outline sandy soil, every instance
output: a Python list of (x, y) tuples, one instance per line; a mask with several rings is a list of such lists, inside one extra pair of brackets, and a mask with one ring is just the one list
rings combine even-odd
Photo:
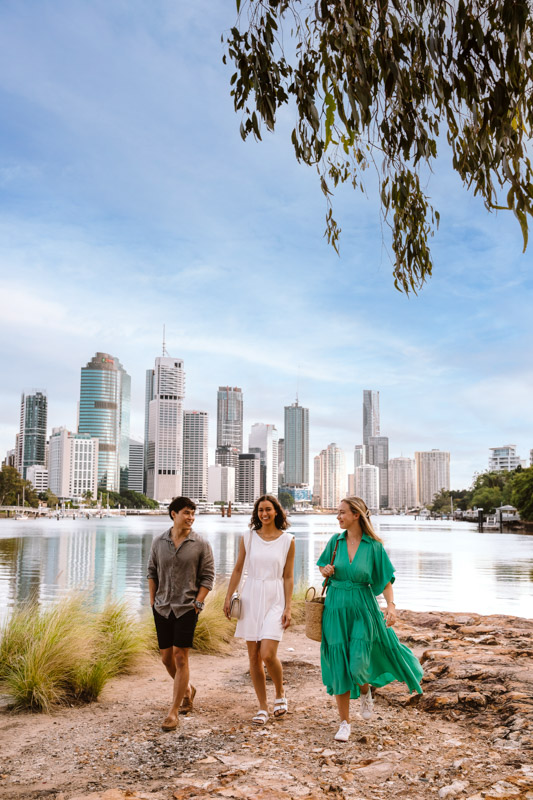
[(147, 656), (133, 674), (111, 681), (98, 702), (86, 707), (64, 708), (51, 715), (13, 714), (5, 705), (0, 711), (0, 797), (15, 800), (90, 798), (94, 799), (192, 800), (196, 798), (246, 798), (250, 800), (341, 798), (364, 800), (375, 798), (507, 798), (533, 800), (533, 753), (532, 720), (533, 656), (531, 624), (524, 620), (458, 615), (419, 615), (404, 611), (396, 631), (425, 662), (424, 698), (409, 697), (404, 687), (397, 683), (376, 692), (376, 714), (366, 723), (358, 715), (358, 701), (352, 701), (352, 736), (348, 744), (334, 742), (337, 723), (334, 699), (327, 696), (320, 679), (319, 645), (305, 638), (302, 628), (289, 631), (280, 646), (290, 710), (286, 716), (259, 729), (249, 723), (257, 707), (249, 677), (245, 645), (236, 640), (230, 657), (192, 655), (192, 677), (197, 689), (194, 713), (183, 718), (178, 732), (164, 733), (159, 729), (171, 696), (171, 681), (157, 659)]

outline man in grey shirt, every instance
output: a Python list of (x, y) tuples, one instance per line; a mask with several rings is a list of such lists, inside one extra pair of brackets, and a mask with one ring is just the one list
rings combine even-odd
[(168, 714), (162, 724), (163, 730), (169, 731), (178, 728), (180, 711), (185, 713), (191, 710), (196, 689), (189, 683), (189, 650), (192, 645), (198, 616), (204, 607), (204, 600), (213, 586), (215, 574), (213, 553), (210, 544), (192, 530), (196, 507), (193, 501), (185, 497), (177, 497), (169, 504), (169, 514), (173, 522), (172, 528), (153, 539), (147, 572), (151, 607), (152, 607), (162, 661), (174, 682), (173, 701)]

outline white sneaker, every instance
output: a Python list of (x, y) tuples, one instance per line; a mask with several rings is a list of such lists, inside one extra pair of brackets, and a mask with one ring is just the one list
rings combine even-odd
[(370, 688), (369, 688), (366, 694), (360, 694), (360, 713), (362, 718), (367, 721), (371, 719), (373, 715), (374, 711), (373, 699)]
[(351, 726), (345, 719), (341, 723), (339, 728), (334, 738), (338, 741), (346, 741), (349, 739), (351, 732)]

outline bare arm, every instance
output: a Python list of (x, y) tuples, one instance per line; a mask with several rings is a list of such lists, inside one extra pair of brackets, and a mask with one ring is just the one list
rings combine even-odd
[(284, 569), (283, 576), (285, 602), (285, 606), (282, 618), (282, 625), (284, 629), (289, 627), (291, 620), (291, 606), (294, 587), (294, 571), (295, 549), (295, 542), (293, 537), (290, 545)]
[(393, 626), (396, 620), (396, 607), (394, 602), (394, 598), (392, 585), (390, 582), (384, 587), (383, 594), (387, 604), (387, 607), (385, 611), (385, 619), (388, 626)]
[(226, 596), (224, 603), (224, 613), (228, 619), (230, 618), (229, 614), (230, 608), (230, 599), (240, 582), (242, 575), (246, 554), (244, 543), (244, 538), (241, 538), (237, 560), (230, 579)]

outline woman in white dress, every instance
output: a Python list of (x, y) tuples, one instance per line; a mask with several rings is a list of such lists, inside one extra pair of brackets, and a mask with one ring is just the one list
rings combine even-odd
[(240, 543), (238, 557), (229, 584), (224, 606), (224, 613), (230, 618), (230, 597), (239, 585), (245, 565), (247, 574), (241, 597), (241, 614), (234, 636), (246, 639), (250, 664), (250, 673), (260, 708), (251, 721), (259, 725), (265, 724), (269, 716), (267, 700), (265, 666), (275, 686), (274, 717), (281, 717), (288, 711), (288, 705), (284, 690), (282, 666), (277, 654), (278, 645), (291, 620), (291, 603), (294, 585), (294, 558), (295, 552), (294, 537), (285, 531), (289, 526), (285, 513), (278, 500), (273, 495), (263, 495), (255, 503), (250, 524), (250, 531), (244, 535)]

